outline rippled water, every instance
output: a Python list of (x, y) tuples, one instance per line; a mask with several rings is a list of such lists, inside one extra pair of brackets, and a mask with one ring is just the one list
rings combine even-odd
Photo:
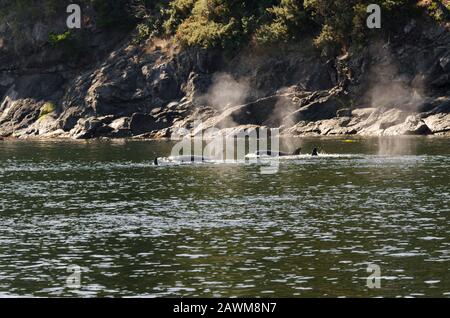
[[(450, 204), (450, 140), (438, 138), (401, 138), (397, 139), (358, 139), (352, 143), (337, 139), (299, 139), (306, 150), (317, 144), (332, 156), (282, 161), (277, 175), (261, 175), (258, 165), (237, 164), (153, 167), (152, 158), (170, 154), (172, 143), (130, 141), (100, 142), (0, 141), (0, 296), (165, 296), (245, 296), (278, 297), (351, 296), (362, 297), (385, 296), (450, 296)], [(372, 263), (381, 266), (381, 289), (370, 289), (366, 286), (367, 266)], [(66, 287), (70, 265), (81, 266), (81, 287), (77, 289)]]

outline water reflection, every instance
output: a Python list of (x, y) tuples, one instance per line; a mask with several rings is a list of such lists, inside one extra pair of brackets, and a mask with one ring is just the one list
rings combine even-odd
[(417, 153), (417, 148), (418, 144), (416, 139), (406, 136), (398, 136), (394, 137), (378, 137), (378, 145), (379, 149), (378, 154), (384, 156), (392, 156), (411, 155)]

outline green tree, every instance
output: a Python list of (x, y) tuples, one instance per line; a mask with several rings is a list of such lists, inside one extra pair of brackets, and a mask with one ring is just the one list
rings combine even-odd
[(294, 0), (281, 0), (280, 3), (267, 9), (267, 11), (271, 19), (269, 22), (261, 25), (256, 32), (256, 37), (259, 43), (286, 42), (295, 40), (306, 31), (310, 30), (312, 21), (310, 20), (307, 12), (306, 12), (302, 1)]

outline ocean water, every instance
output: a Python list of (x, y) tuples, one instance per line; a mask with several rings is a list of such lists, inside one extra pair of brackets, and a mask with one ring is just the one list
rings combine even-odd
[[(307, 151), (318, 145), (325, 154), (316, 158), (305, 156), (280, 161), (278, 172), (270, 175), (260, 174), (260, 165), (232, 162), (154, 167), (153, 157), (169, 155), (174, 143), (168, 142), (134, 141), (0, 141), (0, 296), (120, 297), (195, 297), (450, 297), (450, 139), (431, 137), (400, 138), (357, 138), (350, 141), (343, 138), (301, 138), (285, 141), (283, 146), (300, 145)], [(373, 264), (379, 269), (379, 288), (369, 288), (366, 282), (371, 281)]]

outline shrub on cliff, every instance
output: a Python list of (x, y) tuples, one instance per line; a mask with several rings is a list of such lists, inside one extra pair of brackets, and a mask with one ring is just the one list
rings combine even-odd
[(333, 1), (323, 0), (304, 0), (305, 7), (310, 10), (312, 17), (317, 24), (321, 26), (321, 30), (315, 41), (316, 45), (320, 48), (334, 53), (339, 48), (347, 49), (350, 45), (363, 44), (374, 31), (369, 30), (366, 25), (367, 13), (367, 7), (371, 4), (376, 4), (380, 5), (382, 12), (383, 34), (387, 35), (390, 30), (400, 25), (404, 20), (409, 19), (415, 16), (417, 12), (416, 1), (412, 0), (337, 0)]
[(363, 44), (371, 33), (366, 26), (367, 6), (373, 3), (379, 4), (383, 11), (383, 31), (387, 32), (411, 17), (417, 13), (417, 1), (411, 0), (300, 0), (265, 0), (260, 1), (238, 0), (173, 0), (167, 5), (164, 27), (165, 35), (175, 35), (180, 42), (187, 46), (218, 47), (236, 47), (247, 44), (252, 38), (261, 44), (285, 42), (291, 42), (316, 33), (315, 43), (317, 47), (331, 53), (341, 48), (346, 49), (353, 44)]
[(70, 41), (71, 37), (71, 33), (70, 31), (66, 31), (66, 32), (59, 34), (50, 34), (49, 37), (49, 43), (54, 46), (57, 46), (68, 41)]
[(439, 22), (442, 22), (450, 19), (450, 1), (448, 0), (441, 1), (435, 0), (420, 0), (418, 3), (419, 6), (425, 9), (432, 18)]
[[(97, 27), (115, 29), (137, 27), (139, 39), (144, 39), (155, 36), (173, 37), (185, 46), (199, 46), (207, 48), (214, 48), (234, 49), (247, 44), (251, 41), (261, 44), (288, 43), (313, 36), (317, 47), (330, 54), (345, 50), (352, 46), (365, 44), (372, 34), (387, 35), (408, 19), (424, 12), (441, 21), (449, 17), (450, 2), (445, 0), (259, 0), (80, 0), (78, 2), (82, 7), (85, 21), (94, 21)], [(47, 25), (48, 33), (65, 34), (64, 24), (65, 8), (72, 0), (36, 0), (31, 3), (27, 0), (0, 0), (0, 23), (6, 26), (0, 32), (10, 32), (18, 42), (33, 42), (34, 27), (40, 22)], [(370, 31), (366, 26), (367, 6), (373, 3), (379, 4), (382, 8), (383, 32)], [(51, 25), (48, 21), (60, 21)]]
[(219, 47), (228, 47), (235, 43), (241, 32), (237, 18), (231, 15), (230, 6), (225, 1), (217, 0), (201, 0), (196, 2), (189, 17), (178, 26), (176, 33), (177, 39), (189, 46), (201, 46), (206, 48)]
[(303, 5), (302, 1), (290, 0), (281, 0), (279, 4), (266, 9), (268, 17), (256, 31), (256, 38), (259, 43), (263, 44), (267, 43), (286, 42), (295, 40), (307, 31), (312, 29), (312, 22), (308, 14)]
[(165, 11), (166, 15), (166, 20), (164, 23), (164, 30), (166, 34), (174, 34), (181, 23), (189, 17), (195, 4), (196, 0), (174, 0), (169, 3), (168, 7)]
[(44, 104), (40, 109), (39, 119), (43, 118), (43, 117), (52, 113), (56, 111), (56, 107), (55, 104), (51, 103), (52, 102), (48, 102)]

